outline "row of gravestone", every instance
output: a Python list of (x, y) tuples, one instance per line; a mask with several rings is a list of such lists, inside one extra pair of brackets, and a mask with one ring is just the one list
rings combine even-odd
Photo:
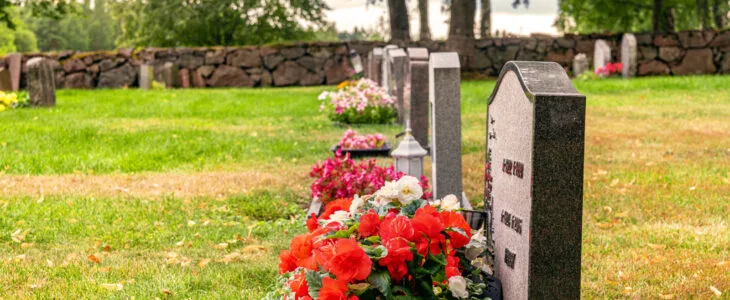
[[(508, 62), (502, 70), (496, 86), (488, 101), (484, 189), (492, 267), (495, 275), (501, 281), (504, 299), (552, 298), (557, 299), (580, 299), (583, 164), (586, 98), (576, 91), (563, 67), (554, 62)], [(397, 98), (401, 125), (409, 123), (418, 142), (430, 147), (434, 198), (440, 198), (448, 194), (462, 194), (461, 153), (460, 70), (458, 53), (430, 53), (421, 48), (400, 49), (394, 46), (373, 49), (369, 56), (366, 76), (379, 83)]]
[[(623, 66), (621, 73), (623, 77), (632, 77), (636, 76), (638, 68), (637, 45), (636, 37), (632, 34), (628, 33), (623, 35), (621, 42), (620, 60)], [(600, 39), (595, 42), (593, 61), (594, 71), (602, 68), (611, 62), (611, 50), (609, 44), (605, 41)], [(573, 60), (573, 72), (574, 76), (578, 76), (588, 70), (589, 63), (588, 59), (584, 53), (578, 53)]]
[[(31, 106), (54, 106), (56, 102), (55, 93), (55, 75), (53, 67), (48, 59), (40, 57), (36, 57), (27, 61), (25, 66), (27, 69), (27, 83), (28, 101)], [(16, 53), (8, 55), (7, 59), (8, 63), (8, 69), (0, 67), (0, 91), (16, 92), (19, 90), (21, 69), (21, 55)]]

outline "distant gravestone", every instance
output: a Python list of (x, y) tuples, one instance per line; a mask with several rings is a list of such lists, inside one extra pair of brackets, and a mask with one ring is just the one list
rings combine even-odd
[(11, 77), (10, 72), (8, 69), (0, 67), (0, 90), (3, 91), (12, 91), (12, 81)]
[(607, 63), (611, 62), (611, 51), (610, 47), (606, 41), (598, 39), (600, 40), (596, 40), (594, 50), (594, 62), (593, 60), (594, 67), (594, 71), (604, 67)]
[(405, 124), (406, 114), (407, 114), (404, 97), (406, 79), (408, 75), (408, 57), (406, 53), (403, 49), (391, 49), (389, 53), (390, 66), (392, 82), (391, 86), (392, 90), (392, 95), (396, 97), (397, 108), (398, 110), (398, 117), (397, 119), (399, 124)]
[(163, 70), (162, 74), (166, 89), (167, 88), (173, 88), (181, 86), (180, 81), (179, 69), (178, 65), (171, 62), (166, 62), (163, 66)]
[(8, 68), (10, 72), (12, 84), (12, 91), (16, 93), (19, 89), (21, 76), (22, 59), (22, 55), (18, 53), (13, 53), (6, 56)]
[(461, 133), (460, 86), (460, 66), (458, 53), (453, 52), (432, 53), (429, 62), (429, 97), (431, 132), (431, 150), (433, 190), (434, 199), (440, 199), (450, 194), (461, 196), (463, 191), (462, 178)]
[(429, 90), (428, 84), (429, 80), (429, 56), (427, 48), (407, 48), (409, 59), (409, 77), (406, 84), (404, 96), (406, 110), (408, 114), (406, 117), (409, 121), (412, 131), (412, 135), (422, 147), (428, 148), (428, 137), (429, 115), (428, 116)]
[(573, 62), (573, 75), (577, 77), (578, 76), (587, 71), (588, 71), (589, 65), (588, 59), (584, 53), (579, 53), (574, 57)]
[(485, 208), (489, 214), (494, 244), (494, 274), (501, 280), (504, 299), (579, 299), (581, 275), (582, 196), (585, 117), (585, 97), (576, 91), (561, 65), (551, 62), (508, 62), (503, 68), (495, 88), (488, 101), (487, 126), (487, 163), (485, 167)]
[(41, 57), (36, 57), (29, 60), (26, 65), (27, 69), (27, 87), (29, 98), (29, 103), (34, 106), (53, 106), (56, 104), (55, 89), (55, 76), (53, 68), (49, 60)]
[(637, 71), (637, 40), (635, 36), (631, 33), (627, 33), (623, 35), (621, 46), (621, 61), (623, 65), (622, 72), (622, 77), (632, 77), (636, 75)]
[(190, 88), (191, 86), (191, 80), (190, 73), (189, 69), (183, 69), (179, 71), (179, 72), (181, 87), (184, 88)]
[(386, 91), (389, 95), (393, 95), (392, 90), (392, 72), (390, 68), (390, 59), (389, 52), (394, 49), (398, 49), (398, 47), (394, 45), (386, 45), (383, 50), (383, 57), (381, 63), (381, 80), (380, 84)]
[(383, 48), (377, 47), (372, 50), (369, 54), (368, 59), (368, 78), (372, 80), (377, 83), (381, 83), (381, 67), (383, 52)]
[(152, 88), (152, 83), (154, 80), (154, 67), (151, 65), (145, 64), (141, 64), (140, 67), (139, 87), (144, 90), (148, 90)]

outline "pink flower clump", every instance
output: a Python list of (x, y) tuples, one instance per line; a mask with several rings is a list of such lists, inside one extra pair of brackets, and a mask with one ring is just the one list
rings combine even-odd
[(596, 75), (602, 76), (603, 77), (607, 77), (612, 75), (621, 73), (621, 72), (623, 68), (623, 64), (621, 62), (618, 62), (614, 63), (607, 63), (605, 66), (595, 70)]
[(320, 107), (320, 111), (324, 110), (329, 106), (334, 107), (335, 114), (341, 114), (350, 109), (354, 109), (362, 113), (368, 106), (377, 107), (393, 107), (396, 102), (396, 98), (389, 95), (386, 90), (370, 79), (363, 78), (352, 82), (342, 86), (337, 92), (325, 91), (320, 94), (319, 100), (324, 101)]
[[(385, 167), (381, 167), (377, 165), (375, 159), (364, 160), (357, 163), (350, 158), (349, 154), (343, 155), (338, 151), (335, 156), (313, 166), (310, 176), (315, 179), (311, 186), (311, 197), (320, 199), (325, 204), (339, 198), (350, 198), (356, 195), (366, 195), (371, 194), (383, 187), (387, 181), (396, 181), (407, 174), (395, 171), (393, 166)], [(428, 180), (425, 176), (421, 176), (419, 183), (424, 191), (422, 199), (431, 199), (431, 193), (427, 191), (429, 187)]]
[(375, 149), (384, 147), (386, 142), (386, 138), (380, 133), (365, 135), (358, 135), (357, 132), (351, 129), (345, 130), (345, 132), (338, 145), (343, 149)]

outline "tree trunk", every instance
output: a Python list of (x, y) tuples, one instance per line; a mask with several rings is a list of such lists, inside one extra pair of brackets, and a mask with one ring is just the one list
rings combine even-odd
[(491, 36), (491, 0), (480, 0), (481, 7), (480, 24), (480, 36), (482, 39), (487, 38)]
[(423, 41), (431, 40), (431, 35), (429, 23), (429, 17), (428, 13), (429, 9), (428, 4), (428, 0), (418, 0), (419, 20), (419, 39)]
[(709, 22), (709, 4), (708, 0), (696, 0), (697, 12), (699, 22), (700, 20), (700, 25), (701, 29), (707, 29), (710, 27)]
[(665, 33), (673, 30), (673, 13), (671, 8), (666, 8), (663, 4), (663, 0), (653, 0), (653, 29), (654, 33)]
[(722, 1), (724, 0), (713, 0), (712, 5), (712, 9), (713, 21), (716, 29), (721, 29), (725, 26), (726, 16), (726, 12), (722, 7)]
[(408, 13), (406, 4), (406, 0), (388, 0), (389, 15), (390, 19), (391, 35), (391, 41), (410, 41), (410, 27)]
[(447, 45), (449, 51), (459, 52), (463, 69), (468, 68), (473, 60), (474, 54), (474, 33), (476, 2), (475, 0), (452, 0), (450, 11), (450, 24)]

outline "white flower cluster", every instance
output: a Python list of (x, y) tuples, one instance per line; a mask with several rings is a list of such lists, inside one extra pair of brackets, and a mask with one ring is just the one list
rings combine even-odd
[(420, 199), (423, 195), (423, 190), (417, 178), (412, 176), (404, 176), (398, 180), (386, 182), (384, 186), (374, 194), (373, 204), (380, 207), (392, 202), (399, 203), (402, 205), (407, 205), (417, 199)]

